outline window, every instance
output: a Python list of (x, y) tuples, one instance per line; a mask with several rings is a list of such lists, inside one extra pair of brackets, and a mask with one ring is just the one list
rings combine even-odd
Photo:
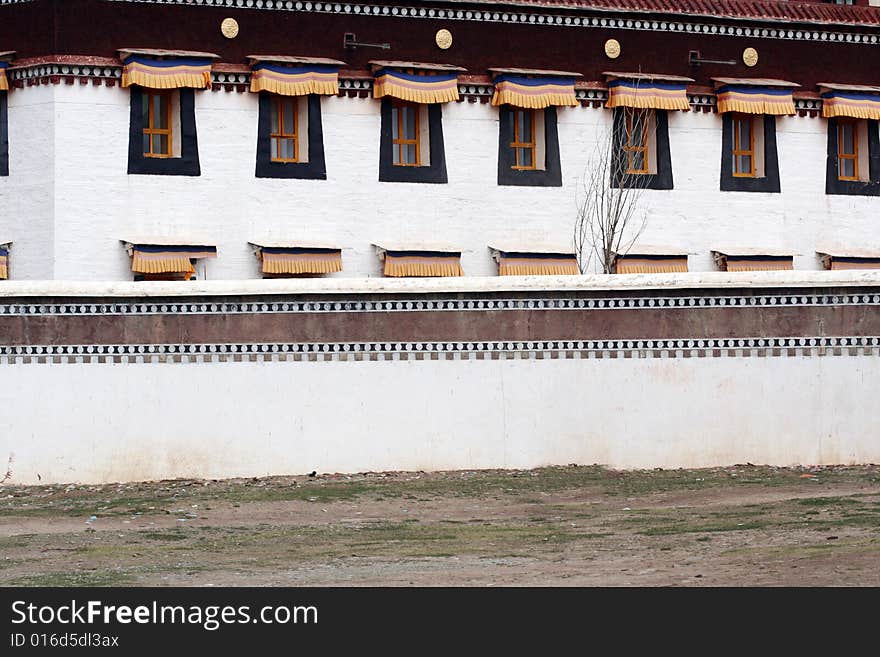
[(665, 190), (673, 188), (673, 180), (668, 130), (668, 112), (663, 110), (634, 108), (622, 106), (614, 108), (613, 123), (613, 135), (611, 181), (613, 187), (633, 186), (646, 189)]
[(143, 157), (164, 158), (172, 157), (171, 96), (171, 92), (163, 91), (145, 90), (142, 97), (142, 112), (144, 117), (143, 140)]
[(299, 162), (298, 123), (298, 113), (297, 109), (298, 99), (284, 96), (273, 96), (270, 102), (270, 124), (271, 162)]
[(420, 104), (405, 102), (385, 95), (381, 100), (381, 117), (379, 181), (391, 182), (447, 183), (442, 126), (442, 107), (440, 103)]
[(838, 117), (828, 119), (828, 152), (826, 178), (826, 194), (880, 196), (880, 134), (877, 121)]
[(626, 134), (626, 139), (623, 147), (626, 154), (626, 174), (649, 174), (648, 161), (648, 128), (649, 110), (630, 108), (626, 107), (624, 111)]
[(128, 168), (128, 174), (176, 175), (199, 176), (200, 172), (194, 105), (194, 90), (189, 88), (166, 90), (158, 90), (132, 85), (130, 89), (131, 99)]
[(505, 104), (499, 107), (499, 140), (498, 185), (539, 186), (562, 186), (557, 126), (557, 110), (554, 105), (543, 109), (528, 109)]
[(393, 165), (398, 166), (421, 166), (420, 150), (420, 132), (419, 105), (401, 102), (395, 100), (392, 104), (392, 123)]
[(296, 96), (285, 96), (262, 91), (258, 98), (259, 108), (255, 176), (261, 178), (313, 179), (326, 180), (326, 171), (323, 141), (321, 106), (321, 96), (316, 94)]
[(859, 180), (859, 162), (858, 125), (855, 121), (839, 120), (837, 128), (838, 138), (838, 180)]
[(733, 177), (756, 177), (755, 158), (755, 146), (753, 124), (753, 117), (749, 115), (736, 114), (732, 115), (734, 141), (732, 155)]
[(9, 176), (8, 159), (8, 115), (7, 92), (0, 90), (0, 176)]
[(530, 109), (517, 109), (512, 112), (513, 130), (513, 141), (509, 144), (515, 153), (513, 169), (522, 170), (534, 170), (536, 166), (535, 111)]
[(722, 116), (722, 153), (720, 177), (720, 191), (767, 192), (779, 192), (780, 188), (776, 142), (776, 117), (772, 115), (725, 112)]

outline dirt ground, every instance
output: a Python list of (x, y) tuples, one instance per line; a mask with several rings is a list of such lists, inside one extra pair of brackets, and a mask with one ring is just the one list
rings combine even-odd
[(507, 586), (512, 585), (593, 586), (880, 586), (880, 466), (778, 468), (748, 465), (703, 470), (612, 471), (596, 466), (565, 466), (524, 471), (394, 472), (215, 481), (181, 480), (96, 486), (0, 486), (0, 585), (82, 585), (351, 586)]

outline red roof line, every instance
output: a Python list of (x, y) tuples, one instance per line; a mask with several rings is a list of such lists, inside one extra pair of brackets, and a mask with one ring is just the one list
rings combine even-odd
[(813, 23), (871, 27), (880, 26), (880, 8), (871, 6), (859, 6), (779, 0), (440, 0), (455, 4), (470, 4), (536, 8), (534, 7), (628, 13), (632, 12), (707, 17), (726, 19), (746, 19), (777, 22)]

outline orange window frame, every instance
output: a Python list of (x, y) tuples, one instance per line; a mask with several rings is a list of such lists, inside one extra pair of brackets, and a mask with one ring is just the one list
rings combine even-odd
[[(535, 121), (535, 114), (534, 110), (528, 109), (515, 109), (513, 116), (513, 139), (509, 146), (514, 150), (514, 164), (510, 167), (515, 170), (533, 170), (537, 169), (536, 154)], [(519, 128), (520, 124), (519, 117), (520, 114), (527, 114), (529, 119), (531, 141), (523, 141)], [(520, 160), (521, 153), (520, 149), (531, 150), (531, 164), (522, 164)]]
[[(420, 110), (419, 105), (415, 103), (395, 102), (394, 106), (397, 110), (397, 138), (392, 138), (392, 148), (397, 150), (397, 161), (393, 166), (421, 166), (420, 135)], [(412, 110), (414, 114), (415, 137), (411, 139), (404, 138), (405, 132), (404, 113), (403, 108), (408, 108)], [(410, 163), (404, 162), (405, 147), (409, 145), (414, 145), (415, 149), (415, 163)]]
[[(298, 97), (277, 96), (270, 99), (275, 107), (277, 120), (277, 131), (270, 125), (270, 144), (275, 144), (271, 157), (271, 162), (296, 163), (300, 161), (299, 154), (300, 149), (298, 123)], [(291, 139), (294, 145), (294, 158), (289, 158), (282, 157), (281, 152), (282, 140)], [(285, 132), (285, 101), (289, 101), (292, 113), (292, 133)]]
[[(733, 140), (733, 162), (732, 175), (735, 177), (756, 177), (756, 167), (754, 142), (755, 138), (755, 127), (752, 115), (734, 114), (732, 118)], [(744, 122), (749, 122), (749, 143), (746, 149), (740, 142), (740, 124)], [(749, 156), (750, 170), (744, 172), (738, 170), (740, 156)]]
[[(838, 137), (838, 180), (859, 181), (859, 154), (858, 131), (858, 125), (856, 121), (848, 121), (840, 120), (837, 127)], [(848, 153), (844, 152), (844, 126), (850, 126), (852, 130), (853, 153)], [(843, 162), (850, 159), (853, 163), (853, 176), (847, 176), (843, 175)]]
[[(626, 174), (649, 174), (648, 125), (649, 116), (647, 110), (632, 110), (627, 108), (624, 115), (625, 119), (626, 141), (624, 145), (627, 161)], [(638, 115), (642, 117), (641, 143), (636, 143), (633, 141), (634, 131), (634, 118)], [(642, 153), (642, 167), (637, 169), (633, 165), (635, 153)]]
[[(148, 137), (149, 150), (143, 153), (144, 157), (157, 158), (171, 158), (173, 155), (173, 141), (171, 105), (171, 91), (163, 91), (145, 90), (144, 92), (147, 97), (148, 114), (146, 118), (146, 123), (142, 133)], [(168, 117), (168, 129), (156, 128), (156, 118), (154, 112), (154, 98), (161, 98), (161, 103), (164, 107), (166, 116)], [(153, 135), (167, 135), (168, 152), (163, 153), (158, 153), (153, 151)]]

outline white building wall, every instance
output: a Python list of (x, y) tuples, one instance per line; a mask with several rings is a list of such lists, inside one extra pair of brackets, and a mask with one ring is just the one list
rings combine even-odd
[[(609, 128), (611, 111), (577, 107), (559, 109), (559, 133), (564, 187), (558, 188), (497, 186), (498, 109), (479, 103), (449, 103), (442, 110), (449, 184), (378, 183), (379, 102), (373, 99), (323, 98), (322, 105), (327, 181), (260, 179), (254, 177), (258, 99), (250, 93), (195, 92), (201, 177), (127, 175), (129, 95), (125, 89), (64, 84), (23, 88), (10, 93), (10, 178), (0, 180), (0, 230), (14, 239), (13, 278), (130, 280), (129, 261), (118, 240), (126, 236), (159, 234), (204, 235), (217, 241), (219, 258), (207, 262), (207, 279), (258, 278), (258, 264), (246, 242), (254, 237), (268, 235), (336, 242), (345, 248), (343, 277), (381, 276), (381, 264), (370, 244), (386, 240), (453, 243), (462, 246), (462, 265), (467, 275), (496, 275), (486, 244), (504, 237), (550, 241), (569, 240), (574, 227), (578, 181), (599, 136)], [(825, 195), (826, 121), (820, 118), (780, 117), (776, 123), (782, 194), (719, 192), (721, 117), (713, 114), (669, 112), (669, 128), (675, 190), (644, 192), (643, 200), (649, 219), (640, 243), (679, 246), (690, 252), (691, 271), (714, 270), (709, 250), (732, 245), (766, 246), (794, 251), (796, 269), (819, 269), (815, 249), (829, 242), (853, 246), (880, 245), (880, 198)]]
[[(239, 363), (6, 365), (3, 378), (16, 384), (0, 386), (0, 407), (16, 409), (4, 417), (0, 457), (13, 454), (14, 483), (105, 482), (182, 477), (225, 477), (320, 472), (536, 467), (551, 464), (604, 464), (614, 468), (702, 467), (744, 462), (781, 465), (880, 462), (880, 409), (875, 400), (880, 380), (880, 360), (876, 356), (822, 357), (813, 356), (775, 358), (468, 360), (410, 360), (342, 362), (245, 362)], [(53, 390), (52, 405), (65, 413), (46, 412), (45, 390)]]
[(13, 241), (10, 257), (10, 277), (17, 279), (51, 279), (55, 277), (54, 233), (55, 229), (55, 143), (57, 112), (55, 101), (55, 86), (35, 86), (20, 92), (16, 90), (8, 92), (9, 176), (0, 177), (0, 239)]

